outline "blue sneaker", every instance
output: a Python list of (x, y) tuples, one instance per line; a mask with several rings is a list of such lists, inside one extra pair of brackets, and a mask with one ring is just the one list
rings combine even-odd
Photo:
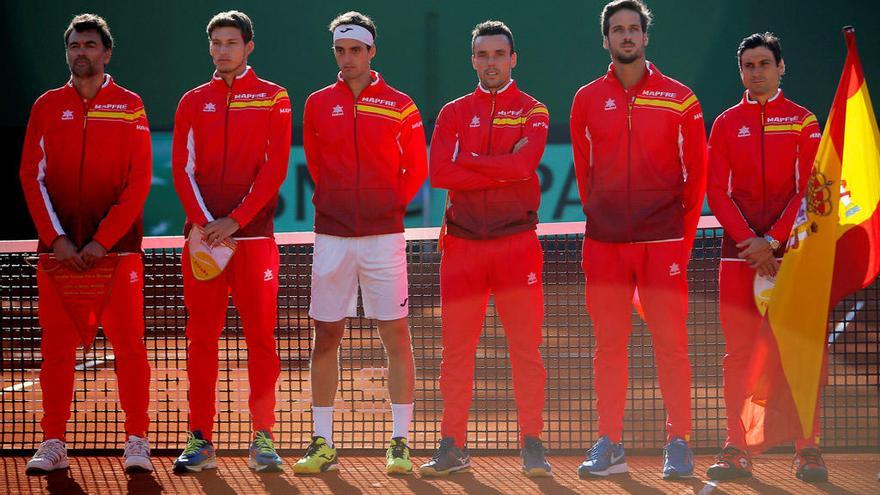
[(174, 462), (173, 467), (173, 471), (178, 474), (188, 472), (199, 472), (205, 469), (213, 469), (217, 467), (215, 453), (213, 444), (209, 441), (205, 440), (199, 430), (188, 433), (186, 448), (182, 453)]
[(688, 478), (693, 475), (694, 467), (694, 460), (693, 453), (686, 440), (680, 437), (674, 437), (664, 448), (664, 456), (663, 479), (671, 479)]
[(277, 472), (282, 470), (282, 459), (276, 452), (270, 432), (266, 431), (256, 431), (254, 439), (249, 449), (249, 459), (248, 464), (250, 468), (258, 472)]
[(548, 477), (552, 476), (552, 470), (550, 465), (546, 458), (546, 451), (540, 439), (536, 437), (525, 437), (523, 447), (521, 451), (521, 456), (523, 467), (523, 473), (528, 477)]
[(622, 442), (615, 444), (611, 442), (607, 436), (602, 436), (587, 452), (587, 458), (580, 466), (578, 470), (579, 477), (583, 479), (593, 476), (607, 476), (613, 474), (619, 474), (628, 472), (628, 467), (625, 457), (625, 453)]

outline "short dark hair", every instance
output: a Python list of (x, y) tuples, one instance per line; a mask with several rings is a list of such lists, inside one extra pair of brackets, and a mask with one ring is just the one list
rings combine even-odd
[(754, 33), (744, 38), (739, 45), (737, 51), (737, 60), (741, 66), (741, 58), (744, 51), (763, 46), (769, 49), (773, 55), (776, 63), (778, 66), (782, 59), (782, 50), (780, 40), (777, 36), (770, 32)]
[(79, 33), (87, 31), (94, 30), (98, 32), (100, 36), (105, 49), (113, 49), (114, 41), (107, 23), (103, 18), (95, 14), (85, 13), (73, 17), (64, 33), (65, 46), (67, 45), (70, 35), (74, 30)]
[(509, 41), (511, 54), (515, 52), (514, 38), (511, 30), (504, 22), (496, 20), (486, 20), (476, 25), (472, 31), (472, 52), (477, 37), (481, 36), (496, 35), (505, 35)]
[(231, 11), (221, 12), (212, 17), (207, 26), (206, 33), (210, 39), (213, 29), (221, 27), (233, 27), (240, 30), (244, 43), (250, 42), (254, 36), (253, 24), (250, 18), (243, 12), (235, 10), (229, 10)]
[(653, 15), (645, 3), (641, 0), (614, 0), (606, 4), (600, 16), (600, 20), (603, 36), (608, 36), (610, 27), (610, 18), (620, 10), (631, 10), (637, 13), (640, 17), (642, 31), (646, 34), (653, 21)]
[(364, 28), (372, 34), (375, 43), (377, 36), (377, 30), (374, 21), (368, 16), (356, 11), (349, 11), (338, 15), (330, 22), (328, 29), (332, 34), (338, 26), (347, 24), (356, 25)]

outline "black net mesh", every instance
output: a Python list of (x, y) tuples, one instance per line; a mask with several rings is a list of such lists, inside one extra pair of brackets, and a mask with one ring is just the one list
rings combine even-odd
[[(542, 350), (548, 372), (545, 441), (555, 450), (587, 448), (596, 438), (597, 419), (592, 372), (594, 338), (584, 303), (584, 280), (580, 265), (582, 234), (543, 236), (546, 317)], [(870, 449), (880, 444), (880, 399), (878, 395), (880, 296), (877, 283), (843, 300), (830, 316), (829, 376), (822, 407), (822, 443), (825, 448)], [(41, 361), (35, 269), (24, 260), (33, 253), (0, 253), (0, 407), (2, 411), (0, 450), (31, 450), (42, 440), (39, 423), (42, 406), (38, 374)], [(187, 426), (186, 337), (179, 249), (148, 249), (145, 259), (146, 346), (153, 369), (150, 406), (152, 447), (159, 450), (181, 448)], [(721, 229), (706, 229), (697, 241), (689, 270), (690, 298), (689, 335), (693, 374), (694, 448), (714, 450), (723, 443), (725, 418), (721, 372), (724, 342), (718, 320), (718, 264)], [(308, 315), (311, 244), (282, 244), (277, 341), (283, 370), (277, 387), (277, 445), (282, 448), (301, 448), (311, 435), (309, 376), (310, 326)], [(386, 388), (387, 368), (381, 343), (372, 321), (359, 318), (351, 320), (341, 352), (342, 371), (336, 406), (334, 441), (343, 448), (384, 448), (391, 429), (390, 405)], [(433, 448), (438, 438), (442, 402), (437, 384), (441, 352), (439, 280), (439, 257), (434, 240), (408, 241), (411, 328), (417, 368), (416, 410), (411, 443), (417, 448)], [(517, 449), (519, 445), (508, 355), (503, 330), (490, 302), (477, 359), (469, 438), (472, 449)], [(112, 348), (100, 332), (92, 352), (79, 351), (68, 443), (75, 449), (114, 449), (124, 443), (123, 415), (117, 399)], [(630, 449), (660, 449), (665, 439), (665, 413), (658, 385), (650, 337), (644, 323), (635, 314), (630, 348), (628, 401), (623, 440)], [(247, 403), (247, 352), (238, 315), (230, 303), (226, 329), (221, 336), (215, 441), (223, 449), (247, 448), (251, 428)]]

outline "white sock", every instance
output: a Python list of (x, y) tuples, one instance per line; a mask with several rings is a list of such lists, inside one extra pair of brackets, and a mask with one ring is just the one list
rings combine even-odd
[(392, 410), (393, 428), (392, 438), (401, 437), (405, 438), (408, 443), (408, 436), (414, 409), (414, 403), (404, 404), (391, 404), (391, 405)]
[(330, 406), (326, 407), (312, 406), (314, 436), (318, 436), (323, 437), (331, 448), (333, 447), (333, 442), (332, 438), (333, 430), (333, 417), (334, 407)]

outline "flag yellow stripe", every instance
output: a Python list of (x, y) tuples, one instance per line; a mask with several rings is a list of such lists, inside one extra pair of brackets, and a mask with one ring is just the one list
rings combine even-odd
[(695, 95), (692, 95), (680, 103), (672, 101), (648, 98), (640, 97), (636, 97), (634, 103), (636, 105), (666, 108), (674, 110), (679, 112), (683, 112), (695, 103), (697, 100)]
[(493, 119), (493, 125), (521, 125), (525, 123), (526, 119), (525, 117), (520, 117), (516, 118), (497, 118)]
[(234, 102), (230, 103), (229, 107), (230, 109), (247, 108), (257, 108), (270, 107), (274, 105), (275, 101), (267, 99), (265, 100), (239, 101)]
[(87, 118), (115, 119), (116, 120), (133, 121), (138, 119), (145, 115), (145, 111), (142, 109), (134, 112), (122, 112), (100, 111), (88, 111)]
[(880, 199), (880, 134), (867, 87), (863, 83), (858, 91), (848, 98), (846, 109), (845, 132), (845, 144), (843, 154), (843, 161), (846, 165), (842, 171), (842, 180), (846, 182), (845, 189), (849, 192), (848, 205), (841, 202), (839, 216), (838, 238), (851, 228), (864, 222), (872, 217)]
[(404, 109), (401, 113), (401, 120), (406, 118), (410, 115), (418, 110), (416, 106), (417, 105), (411, 104), (410, 106)]
[(527, 117), (532, 116), (530, 115), (540, 114), (549, 115), (549, 113), (546, 107), (542, 105), (534, 107), (534, 108), (528, 112)]
[(379, 107), (363, 104), (357, 104), (356, 107), (357, 111), (375, 114), (393, 118), (398, 120), (402, 120), (402, 113), (397, 111), (392, 110), (385, 108)]

